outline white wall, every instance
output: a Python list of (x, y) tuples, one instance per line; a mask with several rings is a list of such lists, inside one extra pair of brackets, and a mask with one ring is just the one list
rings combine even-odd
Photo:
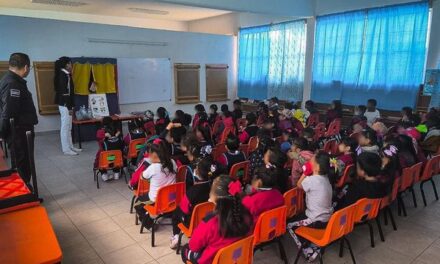
[[(200, 74), (200, 93), (202, 102), (206, 97), (206, 93), (204, 64), (211, 63), (224, 63), (230, 65), (229, 84), (229, 99), (235, 98), (236, 92), (236, 50), (236, 42), (235, 37), (194, 33), (144, 29), (73, 22), (6, 16), (0, 16), (0, 60), (7, 60), (12, 52), (24, 52), (30, 55), (32, 61), (53, 61), (64, 55), (74, 57), (82, 56), (107, 57), (115, 58), (122, 57), (171, 58), (172, 63), (200, 63), (202, 67)], [(87, 42), (88, 37), (149, 41), (168, 42), (168, 46), (163, 47), (131, 45), (99, 44)], [(172, 113), (179, 108), (192, 113), (193, 104), (189, 105), (177, 105), (172, 102), (159, 102), (153, 103), (120, 106), (123, 113), (149, 109), (154, 109), (159, 106), (164, 106)], [(59, 116), (39, 116), (40, 123), (36, 126), (37, 131), (59, 130)], [(28, 86), (34, 97), (35, 104), (37, 104), (34, 76), (32, 72), (28, 77)]]
[(428, 69), (440, 67), (440, 0), (435, 0), (433, 6), (432, 18), (431, 29), (430, 40), (429, 44), (427, 62), (427, 67)]

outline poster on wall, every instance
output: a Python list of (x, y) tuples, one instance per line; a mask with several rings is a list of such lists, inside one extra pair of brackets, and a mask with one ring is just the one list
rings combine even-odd
[(438, 69), (428, 69), (430, 70), (426, 70), (425, 79), (424, 90), (424, 94), (431, 95), (431, 99), (430, 103), (429, 108), (435, 107), (439, 107), (440, 105), (440, 70)]
[(102, 117), (109, 116), (109, 111), (107, 101), (106, 94), (90, 94), (88, 100), (89, 98), (89, 106), (92, 111), (92, 114), (94, 118), (98, 118)]

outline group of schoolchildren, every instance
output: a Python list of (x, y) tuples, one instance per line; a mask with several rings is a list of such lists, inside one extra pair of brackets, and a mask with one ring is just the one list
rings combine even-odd
[[(440, 134), (439, 110), (433, 109), (421, 119), (408, 108), (402, 109), (402, 119), (395, 127), (388, 129), (380, 120), (380, 115), (374, 99), (368, 100), (368, 106), (357, 106), (350, 127), (342, 130), (338, 136), (338, 155), (326, 153), (320, 150), (326, 138), (315, 139), (313, 127), (306, 127), (307, 119), (318, 111), (313, 101), (306, 101), (304, 111), (297, 104), (287, 103), (282, 106), (276, 97), (267, 102), (259, 103), (256, 113), (245, 114), (245, 122), (236, 122), (243, 118), (240, 100), (234, 101), (232, 112), (226, 104), (221, 106), (219, 114), (217, 105), (211, 105), (207, 114), (203, 105), (195, 105), (195, 117), (178, 110), (172, 120), (163, 106), (156, 110), (157, 120), (151, 111), (147, 111), (144, 119), (129, 123), (129, 132), (123, 140), (120, 132), (109, 118), (103, 118), (103, 128), (97, 132), (99, 151), (115, 148), (125, 149), (132, 139), (143, 137), (149, 138), (137, 161), (132, 162), (138, 167), (131, 177), (130, 188), (137, 188), (139, 177), (150, 182), (149, 194), (138, 198), (135, 208), (139, 218), (148, 230), (152, 228), (153, 220), (144, 209), (144, 204), (155, 204), (158, 191), (161, 187), (175, 183), (178, 167), (187, 165), (186, 194), (172, 218), (173, 229), (169, 247), (176, 249), (178, 242), (179, 224), (189, 225), (192, 211), (197, 204), (208, 201), (215, 204), (215, 211), (205, 218), (194, 231), (189, 243), (182, 248), (182, 260), (194, 263), (211, 263), (218, 250), (253, 233), (253, 229), (259, 216), (264, 212), (284, 205), (283, 193), (296, 187), (305, 191), (305, 212), (288, 220), (288, 230), (299, 247), (303, 246), (303, 256), (311, 262), (320, 254), (320, 248), (296, 236), (294, 230), (301, 225), (324, 229), (333, 212), (352, 204), (362, 198), (382, 198), (390, 192), (395, 178), (400, 176), (402, 169), (424, 160), (438, 149)], [(228, 175), (232, 165), (246, 160), (250, 161), (250, 182), (245, 182), (241, 179), (232, 178)], [(225, 128), (233, 128), (234, 133), (230, 133), (225, 140), (226, 152), (213, 159), (212, 151)], [(327, 113), (327, 125), (337, 118), (342, 118), (342, 106), (340, 101), (333, 101)], [(247, 144), (252, 136), (257, 138), (257, 148), (247, 155), (240, 151), (240, 144)], [(335, 184), (349, 165), (355, 165), (343, 188), (336, 188)], [(110, 180), (110, 175), (103, 171), (102, 180)], [(118, 178), (120, 172), (115, 172), (113, 178)], [(434, 142), (438, 147), (433, 151)]]

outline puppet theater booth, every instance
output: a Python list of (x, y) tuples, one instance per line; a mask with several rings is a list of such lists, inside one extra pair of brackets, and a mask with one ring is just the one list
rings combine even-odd
[[(109, 115), (120, 114), (118, 98), (117, 75), (117, 59), (111, 58), (98, 58), (78, 57), (76, 58), (72, 58), (73, 70), (73, 80), (75, 89), (74, 94), (75, 114), (82, 106), (89, 107), (89, 94), (105, 94)], [(99, 124), (82, 124), (80, 130), (82, 141), (86, 141), (95, 140), (97, 131)], [(78, 141), (78, 128), (73, 125), (73, 135), (76, 142)], [(93, 91), (93, 86), (97, 91)]]

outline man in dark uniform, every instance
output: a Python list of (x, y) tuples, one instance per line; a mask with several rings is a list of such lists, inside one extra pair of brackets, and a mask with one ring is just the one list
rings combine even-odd
[[(37, 114), (31, 94), (27, 87), (26, 80), (24, 80), (28, 75), (30, 71), (30, 60), (28, 55), (21, 53), (14, 53), (10, 56), (9, 63), (9, 71), (0, 81), (0, 132), (3, 139), (5, 139), (12, 153), (11, 158), (12, 167), (17, 167), (20, 174), (24, 181), (29, 185), (31, 178), (31, 171), (29, 161), (29, 156), (26, 137), (26, 131), (32, 131), (32, 148), (33, 150), (34, 132), (34, 127), (38, 122)], [(15, 139), (13, 143), (12, 139), (12, 129), (9, 122), (10, 118), (14, 118), (15, 124)]]

